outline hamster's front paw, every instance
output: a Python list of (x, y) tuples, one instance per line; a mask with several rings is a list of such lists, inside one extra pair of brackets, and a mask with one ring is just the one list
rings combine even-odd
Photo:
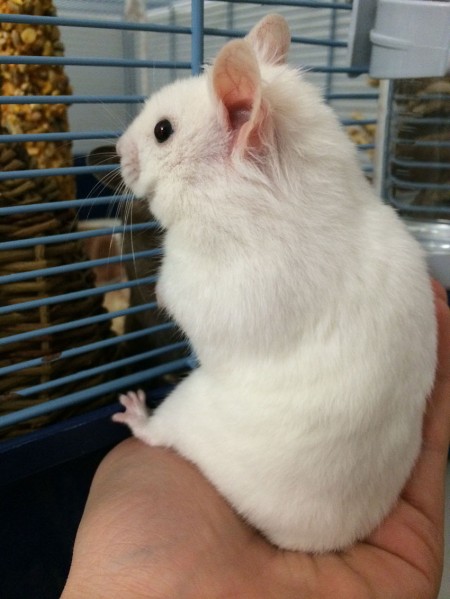
[(125, 407), (125, 411), (116, 413), (112, 416), (112, 420), (119, 423), (126, 424), (137, 438), (143, 438), (144, 431), (149, 419), (149, 414), (145, 402), (145, 394), (141, 389), (136, 392), (130, 391), (128, 393), (120, 395), (119, 398), (120, 403)]

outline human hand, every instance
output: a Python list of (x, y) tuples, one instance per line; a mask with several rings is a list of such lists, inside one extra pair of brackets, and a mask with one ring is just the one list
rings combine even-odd
[(267, 599), (436, 599), (439, 589), (443, 557), (444, 483), (450, 432), (450, 315), (444, 290), (435, 284), (436, 308), (439, 327), (439, 361), (434, 390), (425, 416), (422, 451), (413, 473), (393, 511), (369, 538), (345, 551), (315, 556), (299, 552), (281, 551), (271, 545), (237, 516), (225, 501), (195, 467), (172, 451), (147, 446), (132, 438), (116, 447), (104, 460), (96, 473), (76, 540), (71, 570), (62, 599)]

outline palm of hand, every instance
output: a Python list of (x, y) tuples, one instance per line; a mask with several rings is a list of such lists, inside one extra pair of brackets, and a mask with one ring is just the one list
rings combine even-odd
[(367, 540), (343, 552), (318, 556), (277, 550), (236, 516), (229, 506), (194, 467), (170, 451), (149, 447), (133, 439), (120, 445), (104, 460), (95, 478), (77, 538), (71, 572), (62, 599), (80, 597), (118, 599), (191, 599), (237, 598), (248, 599), (432, 599), (437, 596), (442, 566), (442, 542), (445, 470), (450, 430), (450, 317), (442, 291), (437, 290), (437, 309), (440, 332), (439, 368), (432, 402), (425, 421), (423, 450), (412, 476), (393, 512)]

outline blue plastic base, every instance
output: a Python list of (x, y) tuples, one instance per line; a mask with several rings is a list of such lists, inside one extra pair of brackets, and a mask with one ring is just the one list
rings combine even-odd
[(99, 462), (106, 452), (106, 449), (21, 480), (9, 486), (2, 495), (0, 501), (1, 518), (0, 533), (2, 544), (2, 557), (0, 561), (1, 595), (2, 599), (58, 599), (61, 595), (70, 566), (73, 544), (92, 478)]
[[(125, 426), (111, 422), (111, 415), (120, 409), (119, 403), (115, 403), (98, 410), (52, 425), (28, 435), (0, 443), (0, 530), (1, 548), (0, 571), (0, 599), (59, 599), (69, 570), (74, 540), (93, 476), (101, 460), (112, 447), (130, 435)], [(150, 406), (155, 407), (167, 393), (168, 388), (151, 392)]]
[(70, 565), (73, 543), (92, 479), (99, 462), (112, 447), (128, 435), (127, 428), (111, 422), (110, 415), (119, 408), (116, 404), (52, 426), (27, 436), (3, 443), (0, 447), (0, 534), (2, 548), (0, 564), (0, 596), (4, 599), (58, 599), (62, 591)]

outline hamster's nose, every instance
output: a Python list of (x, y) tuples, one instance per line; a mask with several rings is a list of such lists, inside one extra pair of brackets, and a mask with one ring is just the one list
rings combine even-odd
[(137, 160), (138, 150), (134, 137), (126, 132), (116, 141), (116, 152), (121, 161), (125, 160), (134, 162)]
[(116, 144), (116, 151), (119, 157), (122, 157), (123, 154), (124, 138), (122, 135), (117, 141)]

